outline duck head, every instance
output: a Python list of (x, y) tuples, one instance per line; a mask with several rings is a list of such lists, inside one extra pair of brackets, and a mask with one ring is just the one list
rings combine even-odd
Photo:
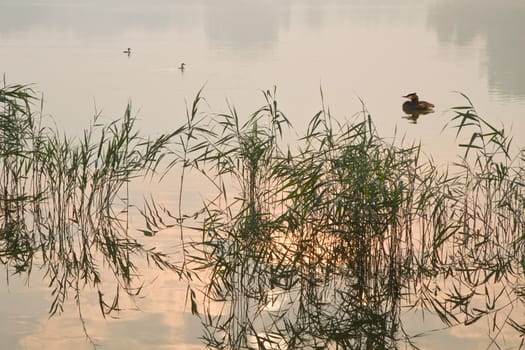
[(410, 101), (414, 101), (414, 102), (419, 100), (419, 99), (418, 95), (414, 92), (415, 93), (411, 93), (401, 97), (410, 99)]

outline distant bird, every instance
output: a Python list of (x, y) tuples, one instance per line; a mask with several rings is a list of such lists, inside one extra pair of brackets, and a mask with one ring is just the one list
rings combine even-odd
[(128, 47), (127, 50), (124, 50), (123, 53), (126, 53), (128, 56), (129, 57), (131, 53), (131, 48)]
[(434, 110), (435, 105), (429, 102), (425, 101), (420, 101), (418, 95), (415, 93), (411, 93), (401, 97), (410, 99), (409, 100), (409, 101), (404, 102), (402, 106), (403, 110), (407, 113), (420, 112), (430, 112)]
[(184, 71), (185, 67), (185, 63), (181, 63), (181, 65), (177, 68), (180, 69), (182, 71)]

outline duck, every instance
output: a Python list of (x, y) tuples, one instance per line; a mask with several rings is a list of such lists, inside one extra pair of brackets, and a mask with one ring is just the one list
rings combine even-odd
[(185, 68), (185, 63), (181, 63), (181, 65), (177, 68), (180, 69), (182, 72)]
[(128, 47), (127, 50), (124, 50), (123, 53), (127, 54), (129, 57), (131, 53), (131, 48)]
[(402, 107), (405, 112), (432, 112), (435, 106), (434, 104), (426, 101), (420, 101), (418, 95), (414, 92), (401, 97), (406, 98), (410, 100), (403, 103)]

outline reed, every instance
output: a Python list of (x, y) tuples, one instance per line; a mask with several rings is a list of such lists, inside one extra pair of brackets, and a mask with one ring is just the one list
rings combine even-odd
[[(95, 116), (92, 124), (79, 140), (73, 140), (53, 129), (41, 126), (40, 114), (32, 112), (34, 93), (29, 87), (18, 85), (4, 85), (0, 92), (0, 132), (2, 159), (0, 170), (0, 208), (0, 259), (10, 272), (29, 275), (34, 263), (44, 270), (52, 296), (49, 315), (61, 314), (64, 305), (72, 295), (77, 304), (79, 315), (84, 327), (81, 304), (81, 295), (84, 289), (96, 290), (102, 315), (107, 316), (120, 309), (119, 299), (122, 291), (133, 297), (141, 291), (142, 283), (138, 277), (137, 259), (144, 260), (163, 270), (169, 270), (180, 274), (180, 270), (167, 255), (155, 249), (148, 249), (129, 234), (128, 219), (129, 202), (126, 185), (135, 178), (155, 172), (168, 141), (176, 132), (153, 139), (142, 138), (134, 129), (134, 118), (129, 104), (122, 119), (103, 125), (98, 123), (99, 115)], [(112, 271), (113, 282), (101, 278), (105, 271)], [(108, 301), (106, 295), (114, 296)]]
[[(459, 158), (444, 169), (422, 154), (420, 145), (382, 139), (366, 109), (341, 122), (326, 109), (321, 92), (321, 109), (312, 118), (305, 133), (292, 145), (282, 138), (293, 128), (276, 100), (276, 89), (262, 92), (264, 105), (244, 119), (232, 105), (224, 114), (203, 113), (201, 90), (186, 111), (186, 122), (174, 131), (149, 140), (136, 132), (130, 104), (121, 119), (108, 124), (100, 124), (98, 114), (80, 139), (71, 139), (43, 125), (38, 115), (31, 112), (36, 96), (28, 86), (5, 85), (0, 91), (0, 131), (2, 159), (0, 170), (0, 261), (13, 273), (29, 275), (35, 262), (43, 267), (53, 297), (49, 314), (58, 314), (72, 294), (82, 321), (81, 294), (84, 289), (95, 289), (100, 298), (98, 302), (104, 317), (120, 309), (120, 292), (133, 296), (142, 290), (137, 268), (144, 259), (161, 269), (175, 272), (186, 284), (191, 311), (202, 320), (204, 343), (211, 349), (380, 349), (417, 348), (421, 334), (414, 334), (402, 319), (410, 309), (441, 319), (444, 328), (467, 326), (485, 320), (490, 343), (498, 346), (508, 328), (524, 339), (523, 306), (525, 300), (524, 149), (516, 149), (503, 128), (496, 128), (479, 115), (466, 95), (466, 105), (452, 108), (448, 127), (457, 129)], [(141, 211), (146, 227), (137, 229), (148, 238), (173, 228), (180, 237), (180, 249), (174, 256), (144, 247), (129, 228), (129, 183), (137, 178), (154, 174), (166, 176), (174, 171), (180, 176), (173, 184), (178, 194), (176, 209), (163, 206), (153, 198), (145, 202)], [(200, 177), (212, 190), (197, 210), (188, 211), (185, 207), (187, 176)], [(112, 281), (103, 278), (102, 265), (111, 271)], [(112, 301), (105, 298), (108, 285), (114, 286)], [(197, 232), (201, 238), (198, 242), (189, 238)]]
[[(523, 335), (519, 304), (523, 302), (523, 150), (514, 159), (511, 155), (511, 140), (479, 116), (471, 104), (454, 108), (451, 127), (457, 128), (460, 149), (464, 151), (459, 160), (443, 170), (422, 156), (420, 145), (395, 145), (380, 138), (366, 110), (345, 123), (338, 122), (324, 106), (312, 119), (306, 133), (294, 150), (283, 144), (281, 136), (290, 123), (278, 108), (275, 91), (263, 93), (266, 104), (242, 122), (235, 108), (212, 119), (204, 134), (192, 134), (200, 143), (194, 151), (185, 153), (186, 164), (205, 175), (217, 190), (197, 213), (187, 213), (186, 218), (201, 216), (202, 243), (194, 245), (193, 263), (197, 270), (209, 272), (202, 288), (204, 338), (209, 346), (223, 348), (266, 348), (395, 349), (404, 344), (414, 347), (418, 335), (411, 335), (401, 322), (403, 310), (418, 309), (439, 317), (446, 327), (472, 324), (483, 318), (492, 323), (487, 332), (496, 343), (503, 327), (510, 326)], [(197, 298), (192, 293), (192, 310), (197, 313)], [(501, 320), (495, 314), (506, 314)]]

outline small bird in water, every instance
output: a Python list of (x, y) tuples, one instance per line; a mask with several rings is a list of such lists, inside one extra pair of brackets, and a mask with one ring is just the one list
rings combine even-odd
[(128, 47), (127, 50), (124, 50), (123, 53), (126, 53), (128, 56), (129, 57), (131, 53), (131, 48)]
[(408, 113), (415, 112), (432, 112), (435, 106), (434, 104), (426, 101), (420, 101), (418, 95), (415, 93), (411, 93), (401, 97), (410, 99), (409, 100), (409, 101), (404, 102), (402, 106), (403, 110), (404, 111)]
[(184, 71), (185, 67), (185, 63), (181, 63), (181, 65), (177, 68), (180, 69), (182, 71)]

